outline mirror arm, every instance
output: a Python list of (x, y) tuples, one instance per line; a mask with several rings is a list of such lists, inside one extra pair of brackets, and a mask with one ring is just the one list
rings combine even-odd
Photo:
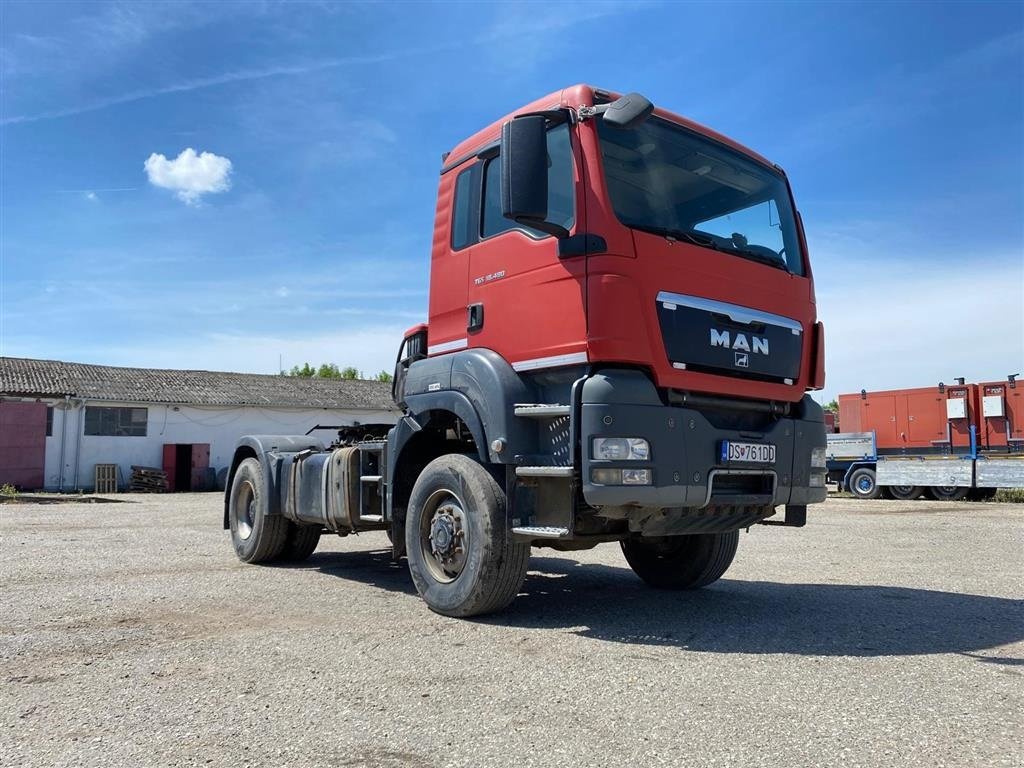
[(604, 104), (596, 105), (592, 106), (580, 105), (576, 111), (580, 121), (585, 121), (601, 115), (606, 112), (610, 105), (610, 103), (606, 103)]

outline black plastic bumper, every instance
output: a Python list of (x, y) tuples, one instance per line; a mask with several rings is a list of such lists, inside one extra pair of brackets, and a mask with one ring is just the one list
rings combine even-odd
[[(826, 446), (822, 409), (809, 397), (794, 405), (789, 416), (761, 420), (756, 427), (724, 428), (713, 425), (703, 409), (663, 404), (652, 382), (644, 374), (634, 371), (608, 371), (591, 376), (582, 387), (579, 426), (583, 496), (589, 506), (636, 506), (652, 508), (699, 508), (711, 505), (804, 505), (825, 501), (824, 468), (819, 469), (822, 487), (810, 487), (812, 449)], [(610, 461), (593, 459), (593, 439), (597, 437), (636, 437), (646, 439), (650, 446), (649, 461)], [(720, 452), (723, 440), (774, 444), (777, 456), (773, 465), (722, 463)], [(652, 485), (596, 485), (592, 480), (592, 469), (600, 467), (651, 469)]]

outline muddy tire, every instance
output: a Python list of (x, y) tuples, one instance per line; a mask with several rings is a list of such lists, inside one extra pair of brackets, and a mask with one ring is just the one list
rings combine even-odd
[(876, 476), (874, 470), (864, 467), (856, 469), (851, 475), (849, 482), (850, 492), (856, 497), (862, 499), (875, 499), (879, 498), (881, 494), (881, 490), (876, 481)]
[(300, 562), (306, 560), (315, 550), (318, 545), (321, 534), (321, 525), (302, 525), (294, 523), (290, 523), (285, 543), (278, 558), (285, 562)]
[(267, 501), (264, 497), (264, 489), (262, 467), (256, 458), (247, 458), (240, 463), (233, 479), (228, 510), (229, 526), (235, 551), (240, 560), (247, 563), (263, 563), (272, 561), (279, 556), (286, 542), (290, 521), (279, 515), (269, 516), (265, 514)]
[(627, 539), (621, 542), (622, 551), (631, 568), (643, 580), (650, 585), (662, 589), (681, 590), (696, 589), (709, 585), (720, 578), (732, 563), (738, 547), (739, 532), (658, 537), (638, 537)]
[(513, 541), (507, 525), (505, 492), (483, 466), (465, 455), (446, 455), (432, 461), (417, 478), (411, 493), (405, 524), (405, 541), (410, 572), (417, 591), (433, 611), (447, 616), (466, 617), (495, 612), (507, 606), (517, 594), (525, 577), (530, 551), (530, 545)]

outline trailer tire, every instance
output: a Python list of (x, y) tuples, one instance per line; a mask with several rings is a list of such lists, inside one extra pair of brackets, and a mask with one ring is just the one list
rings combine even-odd
[(850, 492), (856, 497), (862, 499), (877, 499), (881, 494), (881, 490), (876, 481), (876, 475), (873, 469), (862, 467), (857, 469), (851, 474), (849, 482)]
[(445, 616), (466, 617), (490, 613), (504, 608), (515, 598), (525, 577), (530, 553), (530, 545), (514, 541), (508, 528), (505, 493), (486, 468), (468, 456), (453, 454), (437, 458), (425, 467), (414, 484), (407, 509), (405, 528), (406, 553), (412, 578), (418, 592), (432, 610)]
[(929, 493), (934, 500), (941, 501), (958, 501), (964, 499), (967, 495), (970, 489), (965, 487), (945, 486), (933, 486), (928, 489)]
[(233, 479), (229, 500), (228, 517), (232, 540), (237, 556), (245, 563), (263, 563), (271, 561), (278, 557), (286, 543), (289, 521), (278, 515), (266, 515), (262, 466), (256, 458), (249, 457), (240, 462)]
[(657, 537), (634, 537), (623, 540), (621, 546), (624, 555), (632, 570), (646, 583), (657, 588), (675, 590), (687, 590), (701, 588), (719, 579), (731, 565), (738, 547), (739, 530), (725, 533), (700, 534)]
[(289, 523), (287, 536), (280, 554), (279, 559), (286, 562), (300, 562), (306, 560), (317, 548), (321, 535), (322, 528), (318, 525), (308, 525)]
[(918, 499), (924, 493), (924, 488), (920, 486), (887, 486), (888, 493), (896, 500), (907, 501)]

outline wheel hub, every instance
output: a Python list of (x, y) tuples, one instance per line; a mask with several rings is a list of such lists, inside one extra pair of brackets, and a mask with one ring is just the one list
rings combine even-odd
[(455, 521), (451, 515), (438, 512), (432, 520), (430, 537), (432, 550), (435, 556), (445, 556), (450, 555), (456, 538)]
[(430, 519), (429, 527), (424, 532), (424, 555), (428, 554), (433, 562), (435, 574), (441, 581), (451, 581), (461, 573), (466, 561), (466, 533), (464, 525), (464, 511), (454, 500), (450, 499), (437, 507)]

